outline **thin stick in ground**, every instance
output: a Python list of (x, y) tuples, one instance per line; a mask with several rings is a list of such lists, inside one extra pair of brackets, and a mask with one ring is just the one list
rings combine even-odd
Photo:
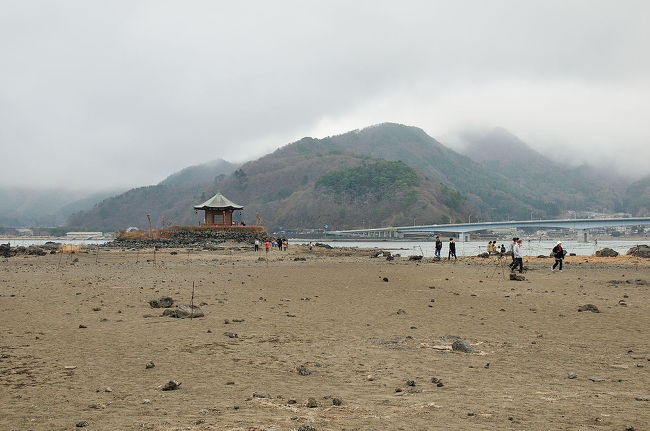
[(190, 319), (194, 318), (193, 317), (194, 311), (194, 299), (195, 287), (195, 283), (193, 280), (192, 286), (191, 305), (191, 310)]

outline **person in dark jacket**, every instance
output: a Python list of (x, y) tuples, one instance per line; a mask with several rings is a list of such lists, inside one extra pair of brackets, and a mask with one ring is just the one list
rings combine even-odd
[(439, 259), (440, 259), (441, 256), (442, 242), (439, 237), (440, 236), (436, 236), (435, 247), (435, 257)]
[(452, 256), (453, 256), (455, 260), (457, 260), (456, 251), (456, 244), (453, 238), (450, 238), (449, 243), (449, 249), (448, 260), (450, 260)]
[(559, 264), (559, 271), (562, 272), (563, 268), (563, 260), (565, 253), (565, 252), (562, 246), (562, 242), (558, 241), (556, 245), (552, 250), (553, 255), (555, 259), (555, 262), (551, 269), (553, 271), (555, 271), (555, 269)]

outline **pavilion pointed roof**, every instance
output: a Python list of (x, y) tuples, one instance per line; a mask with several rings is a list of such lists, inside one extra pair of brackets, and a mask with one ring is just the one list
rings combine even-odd
[(202, 210), (209, 209), (227, 209), (240, 210), (244, 207), (235, 203), (234, 203), (221, 194), (218, 193), (206, 201), (198, 205), (194, 205), (194, 209), (198, 209)]

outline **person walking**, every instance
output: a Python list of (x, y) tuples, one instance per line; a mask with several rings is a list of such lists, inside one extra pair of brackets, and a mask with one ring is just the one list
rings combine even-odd
[(265, 252), (267, 257), (271, 247), (271, 242), (267, 240), (264, 245), (265, 247)]
[(555, 269), (559, 264), (559, 271), (562, 272), (563, 268), (563, 260), (565, 253), (565, 252), (562, 246), (562, 242), (558, 241), (556, 245), (552, 250), (554, 258), (555, 258), (555, 262), (551, 269), (553, 271), (555, 271)]
[(439, 259), (441, 258), (442, 242), (439, 236), (436, 236), (435, 247), (435, 257)]
[(512, 269), (515, 264), (514, 246), (516, 245), (517, 241), (519, 238), (518, 237), (514, 237), (509, 245), (509, 252), (511, 256), (512, 261), (511, 262), (508, 266)]
[(456, 251), (456, 244), (454, 239), (452, 238), (450, 238), (449, 243), (449, 249), (448, 260), (450, 260), (452, 256), (453, 256), (455, 260), (457, 260)]
[(259, 239), (255, 239), (254, 244), (255, 253), (256, 252), (260, 251), (259, 250), (260, 243)]
[(511, 271), (514, 272), (518, 267), (521, 274), (523, 271), (523, 245), (522, 240), (518, 239), (516, 243), (513, 248), (514, 263), (511, 267)]

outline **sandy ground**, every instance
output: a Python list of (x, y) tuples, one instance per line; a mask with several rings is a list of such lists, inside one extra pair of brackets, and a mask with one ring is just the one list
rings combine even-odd
[[(157, 252), (155, 267), (151, 250), (17, 258), (0, 261), (0, 430), (70, 430), (84, 420), (90, 430), (295, 430), (306, 423), (318, 430), (425, 430), (440, 429), (605, 430), (650, 430), (650, 401), (637, 401), (634, 397), (650, 397), (650, 285), (650, 270), (649, 260), (628, 258), (568, 258), (564, 273), (550, 272), (551, 259), (527, 259), (526, 282), (509, 281), (497, 260), (468, 259), (444, 264), (368, 258), (368, 252), (313, 251), (293, 247), (288, 253), (272, 252), (266, 262), (253, 252)], [(195, 304), (200, 304), (207, 316), (191, 320), (159, 317), (162, 310), (149, 307), (148, 300), (167, 294), (181, 303), (189, 303), (195, 283)], [(449, 336), (461, 336), (481, 352), (472, 354), (437, 350), (451, 344)], [(182, 383), (178, 391), (162, 391), (157, 388), (172, 379)], [(601, 313), (577, 312), (579, 305), (594, 303)], [(303, 364), (312, 374), (302, 376), (295, 368)], [(442, 388), (431, 382), (433, 377), (442, 380)], [(306, 407), (312, 397), (319, 407)], [(156, 368), (144, 368), (152, 360)], [(333, 406), (333, 397), (343, 402)]]

